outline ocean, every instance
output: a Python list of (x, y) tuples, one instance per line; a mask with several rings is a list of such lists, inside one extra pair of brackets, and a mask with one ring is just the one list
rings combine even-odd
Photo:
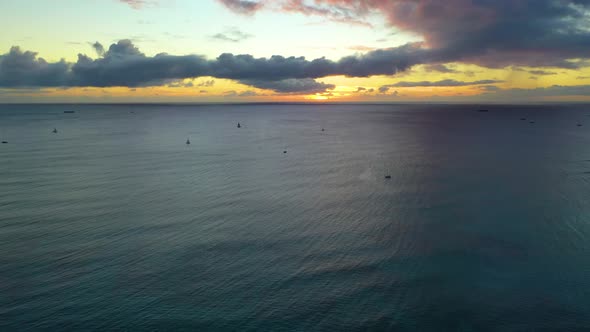
[(590, 107), (586, 105), (335, 105), (305, 104), (177, 105), (0, 105), (0, 157), (0, 331), (114, 330), (129, 331), (567, 331), (590, 330)]

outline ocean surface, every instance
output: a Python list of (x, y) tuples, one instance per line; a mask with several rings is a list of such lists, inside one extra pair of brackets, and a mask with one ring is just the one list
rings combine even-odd
[(0, 331), (118, 330), (139, 331), (169, 330), (222, 331), (590, 331), (590, 105), (484, 106), (490, 112), (477, 112), (481, 105), (252, 105), (0, 105), (0, 146)]

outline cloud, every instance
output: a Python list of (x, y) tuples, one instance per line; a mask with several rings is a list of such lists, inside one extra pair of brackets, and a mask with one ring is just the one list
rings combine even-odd
[(450, 73), (459, 73), (459, 71), (457, 71), (446, 66), (442, 64), (430, 64), (432, 65), (427, 65), (426, 64), (425, 69), (427, 72), (431, 72)]
[(542, 70), (532, 70), (528, 73), (535, 75), (555, 75), (558, 73)]
[(245, 91), (239, 94), (238, 96), (243, 97), (250, 97), (259, 96), (259, 94), (253, 91), (249, 90), (247, 91)]
[(341, 75), (355, 77), (366, 77), (374, 75), (391, 75), (407, 69), (424, 58), (420, 51), (420, 44), (410, 44), (393, 49), (371, 51), (365, 54), (348, 56), (336, 61), (320, 58), (308, 60), (303, 57), (294, 57), (272, 56), (268, 58), (256, 58), (249, 54), (236, 55), (225, 52), (215, 59), (209, 60), (199, 55), (183, 55), (179, 56), (162, 53), (147, 57), (129, 40), (122, 40), (109, 46), (107, 51), (99, 42), (92, 45), (100, 56), (95, 59), (80, 53), (75, 63), (67, 63), (63, 60), (55, 63), (49, 63), (32, 51), (23, 52), (17, 47), (13, 47), (8, 54), (0, 55), (0, 87), (55, 86), (91, 86), (98, 87), (121, 86), (134, 87), (167, 84), (169, 81), (208, 76), (235, 80), (258, 87), (275, 87), (277, 92), (295, 92), (294, 87), (300, 87), (304, 91), (315, 91), (319, 88), (328, 88), (332, 86), (316, 82), (312, 79), (334, 75)]
[(263, 6), (262, 2), (243, 0), (219, 0), (220, 4), (221, 3), (234, 12), (241, 14), (249, 15), (253, 14)]
[(37, 53), (28, 51), (23, 51), (18, 47), (12, 47), (8, 53), (0, 56), (0, 87), (56, 87), (69, 85), (69, 65), (63, 59), (55, 63), (50, 63), (41, 57), (37, 57)]
[(499, 86), (491, 85), (487, 85), (483, 86), (480, 86), (479, 88), (484, 91), (490, 92), (501, 91), (501, 88), (497, 87)]
[(173, 82), (168, 84), (167, 87), (176, 88), (183, 88), (194, 87), (194, 86), (193, 82), (189, 82), (177, 81), (178, 82)]
[(215, 85), (215, 80), (208, 80), (201, 82), (197, 84), (197, 86), (202, 87), (211, 87)]
[(378, 92), (383, 94), (384, 93), (388, 92), (391, 87), (392, 86), (390, 86), (384, 85), (386, 86), (381, 86), (378, 90)]
[(316, 79), (306, 78), (304, 79), (287, 79), (274, 81), (256, 80), (240, 80), (241, 83), (263, 89), (272, 90), (281, 93), (305, 93), (307, 94), (323, 92), (329, 90), (334, 89), (335, 85), (316, 81)]
[(91, 45), (96, 52), (98, 56), (104, 56), (105, 52), (105, 50), (102, 44), (97, 41), (98, 42), (96, 42), (92, 44)]
[[(590, 29), (589, 24), (590, 0), (432, 0), (368, 0), (364, 1), (344, 0), (317, 0), (310, 2), (303, 0), (277, 0), (270, 2), (250, 2), (248, 14), (264, 9), (318, 16), (345, 23), (364, 22), (376, 13), (382, 15), (393, 28), (419, 36), (423, 41), (422, 48), (413, 50), (420, 59), (415, 61), (420, 64), (427, 64), (451, 62), (461, 62), (493, 68), (500, 68), (512, 65), (536, 67), (558, 67), (576, 69), (588, 63), (584, 61), (577, 62), (571, 59), (588, 59), (590, 52)], [(227, 2), (237, 2), (220, 0), (231, 9)]]
[(390, 93), (388, 93), (392, 86), (388, 85), (383, 85), (385, 86), (381, 86), (378, 90), (379, 94), (383, 94), (382, 95), (386, 94), (392, 96), (398, 96), (399, 94), (400, 93), (396, 90)]
[[(369, 77), (375, 75), (393, 75), (401, 73), (418, 64), (432, 64), (434, 69), (442, 70), (437, 64), (445, 60), (445, 54), (425, 48), (423, 43), (411, 43), (395, 48), (374, 50), (366, 53), (346, 56), (338, 60), (331, 60), (324, 58), (309, 60), (303, 57), (285, 57), (276, 55), (269, 58), (256, 58), (248, 54), (237, 55), (225, 53), (212, 60), (198, 55), (173, 55), (162, 53), (151, 56), (144, 55), (130, 40), (122, 40), (111, 45), (106, 50), (99, 42), (92, 44), (99, 57), (94, 59), (84, 54), (79, 54), (77, 62), (69, 63), (64, 60), (51, 63), (38, 56), (36, 52), (24, 51), (17, 47), (11, 48), (9, 52), (0, 56), (0, 87), (10, 88), (37, 87), (106, 87), (119, 86), (132, 87), (166, 85), (172, 82), (201, 77), (211, 77), (234, 80), (253, 87), (272, 90), (279, 93), (316, 93), (334, 89), (334, 85), (315, 80), (326, 76)], [(502, 82), (497, 80), (485, 80), (465, 82), (446, 79), (441, 81), (399, 82), (388, 87), (445, 86), (459, 86), (492, 84)]]
[(227, 28), (224, 32), (215, 34), (211, 36), (212, 39), (221, 41), (230, 42), (239, 42), (250, 38), (254, 36), (253, 35), (246, 33), (245, 33), (241, 31), (235, 27), (229, 27), (231, 28)]
[(489, 80), (467, 81), (458, 81), (450, 79), (444, 79), (446, 80), (434, 81), (429, 81), (411, 82), (403, 81), (393, 84), (382, 86), (383, 87), (451, 87), (466, 86), (479, 85), (500, 83), (504, 81), (496, 80)]
[(493, 95), (508, 99), (516, 99), (520, 100), (528, 98), (547, 97), (586, 97), (590, 96), (590, 85), (566, 86), (558, 85), (554, 85), (549, 87), (536, 88), (532, 89), (507, 89), (499, 90)]

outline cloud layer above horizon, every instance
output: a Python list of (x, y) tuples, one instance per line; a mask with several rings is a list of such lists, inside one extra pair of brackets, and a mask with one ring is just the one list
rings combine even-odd
[[(259, 1), (251, 0), (216, 0), (235, 14), (253, 17), (262, 11), (304, 14), (342, 23), (370, 25), (370, 15), (381, 15), (392, 28), (419, 36), (422, 41), (368, 51), (362, 54), (353, 54), (334, 60), (322, 57), (310, 60), (303, 57), (289, 57), (278, 55), (266, 58), (257, 58), (249, 54), (223, 53), (213, 60), (197, 55), (172, 55), (163, 52), (150, 57), (143, 53), (129, 40), (120, 40), (106, 48), (98, 42), (93, 44), (97, 57), (79, 54), (76, 62), (48, 62), (32, 51), (24, 51), (15, 46), (0, 56), (0, 88), (58, 87), (130, 87), (157, 86), (188, 78), (209, 77), (233, 80), (246, 85), (285, 94), (318, 93), (333, 89), (335, 85), (317, 81), (328, 76), (367, 77), (379, 75), (392, 76), (406, 71), (419, 64), (440, 72), (453, 72), (443, 65), (450, 63), (471, 64), (488, 68), (500, 68), (519, 66), (540, 69), (529, 72), (535, 75), (547, 75), (552, 72), (540, 68), (576, 69), (590, 66), (590, 0), (316, 0), (312, 1), (296, 0)], [(464, 86), (497, 83), (499, 80), (476, 80), (469, 82), (443, 80), (435, 82), (399, 82), (388, 87)], [(139, 10), (147, 1), (122, 1)], [(230, 37), (217, 35), (217, 39), (233, 41), (247, 36)]]

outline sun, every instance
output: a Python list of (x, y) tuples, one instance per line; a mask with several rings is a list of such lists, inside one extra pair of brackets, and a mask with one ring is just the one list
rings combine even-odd
[(320, 101), (327, 100), (330, 98), (327, 96), (316, 94), (312, 95), (308, 95), (304, 97), (304, 99), (309, 100), (313, 100)]

